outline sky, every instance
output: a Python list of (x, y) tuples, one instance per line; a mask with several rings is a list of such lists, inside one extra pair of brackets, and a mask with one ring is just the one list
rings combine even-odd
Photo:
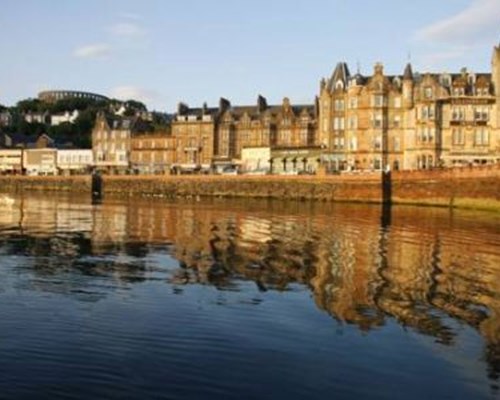
[(206, 103), (216, 106), (221, 96), (236, 104), (254, 104), (259, 94), (265, 96), (270, 104), (280, 104), (283, 98), (288, 96), (293, 104), (312, 103), (318, 92), (321, 78), (330, 76), (336, 64), (341, 61), (348, 62), (351, 71), (371, 75), (375, 62), (383, 62), (386, 74), (401, 74), (409, 59), (418, 72), (455, 72), (464, 67), (477, 72), (490, 72), (492, 48), (500, 42), (500, 0), (211, 0), (0, 0), (0, 104), (11, 105), (22, 99), (36, 97), (39, 91), (60, 89), (89, 91), (124, 100), (131, 98), (145, 102), (149, 109), (175, 113), (177, 102), (184, 101), (194, 108)]

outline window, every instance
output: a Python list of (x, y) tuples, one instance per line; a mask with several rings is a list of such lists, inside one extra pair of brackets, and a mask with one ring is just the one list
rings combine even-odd
[(309, 132), (307, 128), (302, 128), (300, 131), (300, 136), (301, 144), (303, 145), (307, 145), (308, 143), (308, 134)]
[(344, 109), (344, 100), (338, 99), (336, 99), (334, 103), (335, 112), (336, 111), (343, 111)]
[(489, 111), (488, 107), (478, 107), (474, 109), (474, 120), (477, 121), (488, 121), (489, 119)]
[(425, 87), (424, 90), (424, 98), (427, 99), (431, 99), (433, 96), (433, 88), (431, 87)]
[(383, 107), (384, 105), (384, 96), (382, 95), (374, 95), (372, 98), (372, 106), (375, 107)]
[(382, 114), (377, 114), (373, 117), (372, 122), (373, 127), (379, 129), (383, 127), (383, 119)]
[(452, 121), (461, 121), (465, 120), (465, 111), (463, 108), (459, 107), (453, 107), (452, 112)]
[(374, 141), (374, 147), (376, 150), (380, 150), (382, 147), (382, 138), (381, 136), (377, 136)]
[(464, 137), (463, 131), (461, 128), (457, 128), (452, 130), (452, 144), (455, 146), (459, 146), (464, 145), (465, 142)]
[(484, 87), (482, 88), (478, 88), (477, 90), (477, 94), (481, 96), (488, 96), (489, 94), (489, 89), (488, 87)]
[(349, 129), (356, 130), (358, 126), (358, 120), (356, 115), (352, 115), (354, 116), (350, 116), (348, 121), (349, 125)]
[(401, 125), (401, 119), (399, 115), (398, 115), (394, 117), (394, 128), (399, 128)]
[(352, 137), (350, 143), (350, 149), (354, 151), (358, 150), (357, 149), (357, 139), (356, 137)]
[(428, 132), (428, 138), (429, 142), (433, 142), (434, 141), (435, 133), (435, 128), (427, 128), (429, 129)]
[(356, 97), (354, 97), (349, 99), (349, 108), (352, 109), (357, 109), (358, 107), (358, 98)]
[(334, 130), (344, 130), (345, 128), (344, 122), (344, 118), (342, 117), (335, 117), (334, 120)]
[(431, 106), (425, 106), (421, 108), (421, 119), (426, 120), (433, 120), (435, 117), (435, 109), (433, 105), (429, 105)]
[(475, 130), (474, 144), (477, 146), (485, 146), (489, 145), (489, 131), (485, 128), (479, 128)]
[(401, 138), (395, 137), (393, 140), (393, 148), (395, 152), (399, 152), (401, 150), (400, 139)]

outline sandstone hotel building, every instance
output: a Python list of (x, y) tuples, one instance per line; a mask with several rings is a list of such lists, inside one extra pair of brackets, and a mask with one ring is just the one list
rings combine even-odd
[[(500, 162), (500, 46), (494, 48), (490, 73), (474, 73), (466, 69), (453, 73), (417, 73), (409, 63), (399, 75), (386, 75), (382, 63), (375, 64), (372, 75), (351, 74), (347, 63), (339, 62), (329, 77), (321, 80), (315, 102), (311, 104), (294, 105), (287, 97), (279, 105), (269, 105), (264, 97), (259, 95), (254, 105), (234, 105), (222, 98), (217, 107), (191, 108), (181, 102), (169, 128), (162, 132), (120, 133), (120, 138), (125, 138), (134, 144), (121, 144), (121, 149), (130, 149), (126, 154), (129, 165), (149, 159), (142, 167), (143, 171), (190, 170), (220, 170), (229, 167), (251, 172), (252, 168), (274, 173), (301, 172), (313, 172), (321, 166), (328, 171), (390, 170), (409, 170)], [(96, 159), (108, 162), (113, 159), (102, 150), (113, 148), (113, 143), (105, 144), (105, 137), (113, 138), (112, 127), (101, 119), (94, 130)], [(152, 141), (162, 141), (164, 136), (166, 144), (150, 150), (158, 154), (148, 156), (135, 154), (144, 151)], [(122, 167), (125, 156), (121, 153), (120, 160)], [(261, 157), (257, 162), (247, 157)], [(98, 129), (107, 129), (108, 133), (101, 133)]]

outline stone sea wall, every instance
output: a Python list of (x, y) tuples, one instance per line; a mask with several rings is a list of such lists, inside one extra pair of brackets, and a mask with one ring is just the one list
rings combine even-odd
[[(500, 211), (500, 166), (443, 170), (406, 172), (395, 172), (383, 179), (381, 173), (368, 173), (327, 176), (103, 176), (103, 196), (118, 197), (141, 196), (164, 198), (201, 198), (209, 196), (217, 197), (268, 198), (282, 199), (377, 203), (389, 199), (396, 204), (434, 205), (452, 207), (483, 209)], [(91, 193), (91, 176), (61, 177), (29, 177), (21, 176), (11, 177), (1, 176), (0, 181), (0, 192), (18, 192), (27, 190), (50, 191), (65, 191)]]

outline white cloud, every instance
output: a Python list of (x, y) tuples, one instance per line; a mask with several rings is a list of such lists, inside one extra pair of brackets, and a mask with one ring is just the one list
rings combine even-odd
[(136, 37), (145, 35), (145, 31), (142, 27), (135, 23), (129, 22), (121, 22), (113, 25), (108, 29), (113, 35), (125, 37)]
[(124, 13), (120, 13), (119, 16), (124, 19), (139, 21), (143, 19), (144, 18), (140, 15), (135, 13), (127, 12), (122, 12)]
[(500, 0), (472, 0), (472, 3), (465, 9), (457, 14), (440, 21), (436, 22), (417, 31), (415, 36), (416, 40), (446, 43), (469, 44), (480, 42), (484, 44), (487, 40), (491, 45), (493, 40), (498, 40), (498, 36), (500, 32)]
[(447, 61), (452, 60), (459, 59), (468, 55), (471, 47), (463, 47), (451, 48), (451, 49), (429, 53), (417, 58), (417, 61), (420, 66), (426, 70), (431, 69), (435, 67), (439, 67)]
[(147, 104), (152, 102), (156, 100), (160, 97), (158, 93), (152, 90), (135, 86), (120, 86), (112, 89), (110, 93), (112, 97), (121, 100), (137, 100)]
[(73, 55), (78, 58), (97, 58), (107, 56), (110, 52), (110, 46), (104, 43), (100, 43), (98, 44), (92, 44), (80, 47), (74, 50)]

